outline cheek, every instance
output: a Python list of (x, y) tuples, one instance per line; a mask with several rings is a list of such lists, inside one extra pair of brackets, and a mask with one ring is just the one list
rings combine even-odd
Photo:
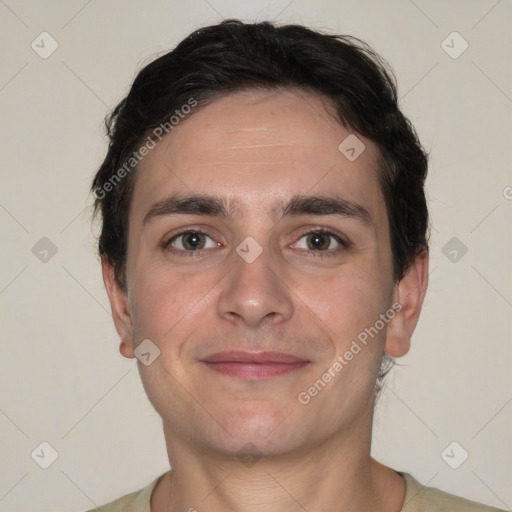
[[(389, 306), (386, 296), (386, 291), (379, 280), (379, 276), (372, 278), (369, 272), (350, 270), (335, 279), (329, 279), (304, 289), (311, 294), (304, 302), (315, 305), (311, 308), (320, 319), (319, 326), (328, 326), (332, 347), (332, 363), (341, 355), (343, 369), (335, 380), (334, 389), (343, 389), (348, 385), (353, 388), (372, 393), (373, 378), (378, 372), (385, 336), (387, 324), (380, 320), (380, 315), (386, 312)], [(311, 295), (315, 295), (316, 304)], [(322, 302), (318, 301), (321, 296)]]
[(335, 332), (341, 334), (353, 333), (357, 329), (361, 330), (368, 326), (370, 321), (372, 325), (388, 306), (387, 296), (389, 291), (384, 287), (379, 274), (374, 275), (368, 268), (362, 269), (340, 269), (339, 275), (326, 277), (309, 282), (303, 288), (302, 298), (304, 303), (323, 321)]
[(167, 267), (157, 267), (148, 263), (138, 268), (138, 273), (132, 284), (133, 297), (135, 297), (132, 311), (134, 330), (134, 337), (137, 341), (148, 338), (158, 344), (168, 338), (173, 337), (180, 331), (183, 335), (183, 330), (197, 327), (197, 321), (191, 328), (190, 321), (191, 317), (197, 317), (207, 300), (208, 293), (213, 287), (208, 278), (198, 279), (191, 276), (172, 274)]

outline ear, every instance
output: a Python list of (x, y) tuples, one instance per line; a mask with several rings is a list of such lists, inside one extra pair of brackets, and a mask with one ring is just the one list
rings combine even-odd
[(385, 347), (384, 349), (385, 353), (393, 357), (400, 357), (404, 355), (409, 351), (413, 332), (416, 327), (420, 314), (428, 283), (428, 268), (429, 254), (427, 249), (423, 249), (416, 257), (414, 261), (407, 270), (400, 282), (395, 286), (393, 304), (398, 303), (402, 306), (400, 310), (397, 306), (395, 316), (389, 321), (387, 330)]
[(116, 281), (113, 267), (105, 256), (102, 259), (102, 271), (104, 284), (110, 301), (112, 315), (116, 330), (121, 339), (119, 351), (125, 358), (135, 358), (132, 334), (133, 325), (127, 302), (127, 296)]

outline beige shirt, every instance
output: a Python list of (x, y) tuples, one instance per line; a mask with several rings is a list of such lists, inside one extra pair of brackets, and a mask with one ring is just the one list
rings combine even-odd
[[(502, 510), (484, 505), (449, 494), (434, 488), (423, 486), (410, 475), (406, 473), (399, 473), (406, 479), (406, 494), (401, 512), (505, 512)], [(93, 509), (87, 512), (151, 512), (150, 505), (150, 501), (152, 492), (161, 477), (168, 473), (167, 472), (154, 480), (146, 487), (138, 491), (126, 495), (116, 500), (98, 508)]]

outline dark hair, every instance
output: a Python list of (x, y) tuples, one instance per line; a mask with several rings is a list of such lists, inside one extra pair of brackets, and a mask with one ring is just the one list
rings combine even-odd
[(98, 247), (100, 256), (105, 256), (114, 268), (116, 279), (122, 289), (126, 289), (126, 258), (129, 209), (141, 146), (155, 140), (159, 127), (172, 127), (169, 119), (194, 101), (198, 105), (192, 113), (222, 95), (247, 89), (301, 89), (319, 94), (330, 103), (339, 122), (373, 141), (379, 149), (379, 179), (388, 214), (393, 262), (393, 277), (398, 282), (422, 248), (428, 249), (428, 212), (424, 190), (428, 159), (409, 120), (399, 111), (395, 78), (387, 63), (364, 42), (354, 37), (324, 34), (299, 25), (278, 26), (270, 22), (247, 23), (232, 19), (195, 31), (178, 44), (176, 48), (153, 61), (139, 72), (128, 94), (106, 119), (105, 124), (110, 142), (107, 155), (93, 180), (92, 190), (95, 195), (94, 214), (101, 212), (102, 226)]

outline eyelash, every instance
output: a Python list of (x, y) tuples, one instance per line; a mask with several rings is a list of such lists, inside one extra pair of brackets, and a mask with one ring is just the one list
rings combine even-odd
[[(313, 234), (317, 234), (328, 235), (341, 245), (335, 249), (319, 250), (313, 250), (299, 249), (312, 257), (319, 257), (319, 253), (322, 253), (322, 257), (335, 256), (341, 251), (348, 249), (351, 245), (351, 243), (332, 231), (322, 228), (318, 228), (303, 233), (298, 239), (296, 243), (304, 237)], [(171, 243), (180, 237), (187, 234), (194, 233), (205, 235), (213, 240), (211, 236), (199, 229), (192, 229), (188, 228), (173, 235), (170, 239), (163, 243), (163, 248), (168, 251), (181, 256), (190, 257), (198, 257), (202, 256), (204, 252), (210, 250), (210, 248), (197, 250), (185, 250), (172, 248)]]

